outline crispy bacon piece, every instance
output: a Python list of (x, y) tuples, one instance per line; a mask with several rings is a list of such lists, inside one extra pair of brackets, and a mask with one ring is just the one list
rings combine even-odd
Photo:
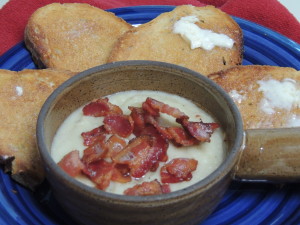
[(171, 189), (169, 184), (161, 184), (162, 193), (164, 194), (172, 192), (171, 191)]
[(93, 162), (97, 161), (105, 157), (105, 155), (107, 151), (105, 147), (105, 145), (104, 140), (100, 139), (98, 139), (92, 144), (94, 145), (90, 145), (88, 148), (84, 149), (83, 154), (82, 160), (84, 163), (85, 164), (89, 164)]
[(149, 113), (144, 116), (145, 122), (154, 125), (159, 132), (167, 138), (171, 140), (171, 139), (175, 140), (175, 143), (182, 145), (191, 145), (197, 142), (190, 138), (185, 134), (183, 130), (180, 130), (176, 128), (170, 128), (170, 129), (160, 126), (156, 119), (160, 113), (165, 113), (175, 118), (177, 122), (183, 126), (190, 134), (194, 138), (201, 142), (210, 142), (210, 138), (215, 129), (220, 126), (216, 123), (203, 123), (202, 121), (198, 122), (192, 122), (188, 121), (189, 117), (178, 109), (170, 106), (154, 99), (148, 97), (142, 106), (145, 111)]
[(108, 115), (107, 117), (106, 115), (103, 121), (105, 129), (110, 133), (119, 135), (121, 137), (127, 138), (131, 133), (132, 135), (134, 123), (131, 117), (126, 115)]
[(123, 164), (127, 164), (129, 166), (130, 170), (130, 174), (132, 177), (139, 178), (146, 174), (158, 160), (157, 155), (154, 148), (151, 147), (151, 137), (147, 136), (140, 136), (130, 141), (128, 145), (121, 151), (116, 155), (113, 157), (113, 161), (117, 163)]
[(159, 115), (159, 109), (152, 107), (150, 103), (149, 102), (148, 100), (147, 102), (148, 97), (145, 102), (142, 103), (142, 109), (146, 112), (155, 117), (158, 117)]
[(156, 129), (165, 139), (172, 140), (174, 144), (176, 144), (178, 146), (189, 146), (198, 144), (199, 142), (196, 138), (190, 135), (186, 130), (181, 127), (164, 127), (160, 125), (156, 118), (152, 116), (149, 114), (145, 114), (145, 121), (149, 124), (153, 125)]
[[(134, 121), (134, 132), (133, 132), (136, 136), (145, 135), (149, 135), (154, 136), (153, 132), (150, 132), (150, 134), (146, 134), (148, 133), (144, 131), (148, 129), (149, 125), (149, 124), (155, 127), (158, 132), (166, 139), (171, 140), (178, 146), (188, 146), (195, 145), (199, 143), (199, 141), (188, 133), (186, 130), (181, 127), (165, 127), (161, 126), (157, 120), (157, 117), (155, 117), (149, 113), (145, 112), (142, 108), (132, 107), (128, 107), (131, 111), (131, 115)], [(159, 103), (158, 101), (151, 99), (147, 99), (149, 102), (150, 100), (153, 102), (158, 102), (158, 105), (162, 105), (164, 103)], [(179, 112), (175, 116), (180, 116), (185, 114)], [(146, 105), (150, 107), (148, 103)], [(182, 118), (186, 118), (184, 115)]]
[(128, 166), (123, 164), (115, 164), (111, 179), (113, 181), (121, 183), (126, 183), (131, 181), (130, 170)]
[(154, 151), (158, 160), (151, 168), (150, 171), (155, 172), (159, 165), (159, 162), (166, 162), (168, 159), (167, 152), (168, 146), (169, 148), (169, 143), (168, 139), (167, 139), (160, 134), (154, 126), (150, 124), (146, 124), (144, 128), (139, 131), (136, 135), (137, 137), (142, 136), (150, 136), (152, 139), (152, 148), (154, 148)]
[(129, 164), (130, 169), (130, 173), (132, 177), (139, 178), (143, 176), (149, 171), (153, 171), (154, 168), (158, 168), (157, 167), (158, 158), (157, 153), (154, 148), (150, 147), (151, 148), (146, 147), (148, 148), (141, 149), (136, 155), (135, 159), (131, 162)]
[(126, 189), (124, 192), (125, 195), (140, 196), (158, 195), (159, 194), (169, 193), (170, 192), (170, 188), (169, 185), (163, 184), (165, 185), (162, 185), (156, 180), (149, 182), (144, 182), (141, 184), (136, 185), (131, 188)]
[(170, 137), (168, 131), (167, 133), (166, 128), (160, 126), (155, 117), (145, 112), (142, 108), (134, 107), (128, 107), (131, 111), (130, 117), (131, 116), (134, 122), (134, 129), (133, 133), (137, 136), (148, 135), (155, 137), (159, 139), (158, 143), (162, 143), (166, 147), (167, 150), (168, 146), (167, 138)]
[(85, 132), (81, 133), (82, 138), (83, 136), (84, 143), (82, 143), (86, 146), (89, 146), (93, 144), (94, 144), (95, 141), (100, 139), (104, 141), (105, 138), (107, 133), (103, 125), (102, 126), (95, 128), (90, 131)]
[[(153, 125), (148, 125), (142, 130), (141, 135), (147, 135), (151, 137), (152, 137), (152, 147), (156, 149), (155, 150), (157, 153), (158, 161), (165, 162), (168, 160), (167, 151), (169, 144), (168, 139), (167, 139), (161, 135)], [(152, 169), (151, 171), (153, 171)]]
[(113, 174), (114, 168), (114, 164), (108, 162), (103, 159), (92, 163), (89, 163), (83, 171), (97, 186), (98, 189), (104, 190), (109, 186), (111, 178)]
[(182, 158), (175, 158), (168, 163), (164, 165), (161, 169), (160, 173), (161, 177), (161, 182), (164, 183), (176, 183), (184, 181), (188, 181), (192, 179), (192, 172), (196, 170), (198, 162), (198, 161), (194, 159)]
[(168, 129), (162, 126), (161, 127), (159, 123), (156, 119), (156, 118), (151, 115), (146, 113), (145, 115), (145, 119), (146, 123), (153, 125), (161, 135), (162, 135), (166, 138), (168, 139), (172, 139), (172, 137), (167, 130)]
[(115, 163), (108, 162), (103, 159), (100, 160), (89, 164), (88, 164), (83, 171), (96, 185), (98, 189), (104, 190), (109, 186), (111, 181), (122, 183), (130, 182), (131, 181), (131, 177), (127, 174), (123, 174), (121, 169), (116, 167)]
[(219, 124), (215, 123), (205, 123), (201, 121), (199, 122), (191, 122), (186, 118), (179, 118), (175, 120), (182, 125), (186, 130), (188, 130), (191, 135), (201, 142), (210, 142), (210, 138), (215, 129), (219, 128)]
[(114, 161), (118, 163), (124, 164), (128, 164), (131, 160), (135, 158), (136, 154), (137, 153), (142, 149), (150, 147), (150, 137), (144, 136), (140, 136), (142, 137), (138, 137), (131, 140), (126, 147), (115, 156), (113, 158)]
[(111, 114), (119, 115), (123, 114), (123, 112), (119, 106), (115, 105), (110, 103), (108, 98), (101, 98), (103, 99), (98, 99), (94, 100), (83, 107), (83, 114), (87, 116), (101, 117), (102, 116), (113, 115)]
[(128, 107), (131, 112), (130, 115), (134, 123), (133, 135), (140, 136), (141, 131), (145, 128), (146, 125), (145, 120), (144, 118), (145, 114), (144, 110), (142, 108), (129, 106), (130, 107)]
[(78, 150), (73, 150), (64, 156), (58, 164), (66, 173), (73, 177), (74, 177), (80, 174), (81, 172), (85, 167), (83, 163), (80, 159), (79, 152)]
[(186, 130), (181, 127), (168, 127), (167, 130), (172, 137), (172, 140), (175, 145), (182, 146), (190, 146), (194, 145), (199, 144), (199, 141), (188, 133)]
[(115, 156), (117, 154), (124, 148), (125, 148), (127, 144), (126, 141), (119, 137), (115, 135), (113, 135), (106, 141), (105, 146), (107, 150), (106, 157), (110, 157), (111, 158)]
[(168, 114), (169, 115), (175, 118), (189, 118), (186, 114), (182, 112), (178, 109), (174, 107), (169, 106), (169, 105), (148, 97), (142, 106), (144, 110), (145, 110), (154, 116), (158, 116), (159, 114), (159, 112)]

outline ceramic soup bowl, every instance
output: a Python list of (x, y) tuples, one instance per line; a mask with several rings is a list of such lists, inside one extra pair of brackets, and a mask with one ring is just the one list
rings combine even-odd
[[(241, 154), (245, 141), (258, 144), (262, 142), (253, 142), (256, 133), (249, 135), (250, 139), (245, 138), (241, 116), (235, 104), (225, 91), (208, 78), (188, 69), (167, 63), (147, 61), (125, 61), (99, 66), (80, 73), (68, 80), (55, 90), (42, 107), (37, 124), (37, 142), (46, 173), (46, 177), (50, 184), (56, 199), (66, 212), (80, 224), (139, 224), (158, 224), (169, 225), (182, 224), (196, 224), (202, 221), (215, 209), (233, 178), (250, 179), (258, 171), (245, 169), (237, 162), (241, 162)], [(71, 112), (94, 99), (125, 90), (157, 90), (174, 94), (184, 97), (198, 104), (213, 116), (221, 126), (225, 134), (226, 157), (219, 167), (204, 179), (186, 188), (165, 194), (148, 196), (134, 196), (120, 195), (107, 192), (86, 185), (69, 176), (56, 164), (51, 156), (51, 145), (58, 128)], [(258, 178), (272, 177), (272, 172)], [(273, 176), (278, 178), (278, 173)], [(291, 143), (291, 139), (285, 142)]]

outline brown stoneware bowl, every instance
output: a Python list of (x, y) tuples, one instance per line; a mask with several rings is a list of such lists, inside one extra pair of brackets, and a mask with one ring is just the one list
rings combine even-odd
[[(215, 208), (221, 199), (231, 180), (234, 167), (239, 157), (239, 153), (243, 142), (243, 127), (241, 117), (237, 108), (229, 96), (217, 85), (207, 78), (191, 70), (178, 66), (166, 63), (147, 61), (127, 61), (108, 64), (93, 68), (78, 74), (64, 83), (47, 99), (39, 115), (37, 126), (37, 142), (46, 173), (46, 177), (50, 184), (55, 197), (66, 212), (80, 224), (87, 224), (144, 225), (157, 225), (196, 224), (204, 220)], [(204, 108), (217, 119), (224, 131), (226, 136), (227, 151), (225, 160), (211, 175), (199, 182), (184, 189), (161, 195), (147, 196), (128, 196), (109, 193), (87, 186), (70, 177), (55, 163), (50, 154), (51, 145), (54, 135), (61, 124), (70, 113), (79, 107), (95, 98), (126, 90), (157, 90), (175, 94), (191, 100)]]

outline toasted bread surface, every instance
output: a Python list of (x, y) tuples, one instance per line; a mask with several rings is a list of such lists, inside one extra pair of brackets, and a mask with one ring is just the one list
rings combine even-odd
[(25, 70), (18, 72), (6, 70), (0, 70), (0, 103), (1, 107), (0, 118), (2, 122), (0, 129), (0, 163), (3, 164), (6, 172), (11, 172), (12, 178), (21, 184), (33, 190), (37, 185), (41, 183), (44, 178), (44, 173), (39, 154), (36, 145), (36, 123), (39, 112), (44, 102), (56, 87), (75, 74), (68, 71), (62, 71), (47, 69), (42, 70)]
[[(118, 41), (115, 45), (109, 57), (108, 62), (127, 60), (151, 60), (167, 62), (183, 66), (192, 69), (205, 75), (233, 66), (241, 64), (243, 51), (243, 41), (242, 32), (239, 26), (230, 16), (218, 9), (212, 6), (200, 7), (196, 7), (189, 5), (183, 5), (177, 7), (172, 11), (160, 15), (151, 21), (130, 30), (120, 37)], [(216, 33), (224, 34), (230, 37), (235, 42), (232, 48), (215, 47), (213, 50), (205, 50), (201, 48), (191, 49), (189, 42), (183, 39), (180, 34), (174, 33), (173, 29), (175, 22), (186, 16), (193, 16), (197, 17), (200, 21), (195, 24), (203, 29), (210, 30)]]
[[(211, 74), (208, 76), (227, 91), (233, 99), (240, 111), (243, 119), (245, 129), (254, 128), (274, 128), (299, 126), (300, 116), (300, 101), (289, 109), (285, 107), (277, 106), (272, 108), (275, 112), (270, 112), (266, 109), (270, 107), (265, 104), (265, 99), (268, 99), (285, 98), (287, 102), (292, 97), (300, 100), (300, 71), (295, 70), (294, 68), (273, 66), (247, 65), (249, 66), (238, 66)], [(270, 89), (269, 96), (265, 96), (264, 92), (261, 88), (261, 81), (270, 81), (271, 79), (275, 85)], [(290, 82), (296, 88), (294, 93), (291, 93), (289, 89), (278, 88), (282, 84), (275, 82)]]
[(118, 38), (132, 26), (120, 18), (116, 17), (114, 14), (92, 6), (88, 4), (78, 3), (67, 3), (63, 4), (57, 3), (53, 3), (37, 9), (31, 16), (26, 26), (24, 38), (26, 46), (32, 54), (34, 60), (40, 68), (52, 68), (61, 69), (79, 72), (106, 62), (112, 47)]

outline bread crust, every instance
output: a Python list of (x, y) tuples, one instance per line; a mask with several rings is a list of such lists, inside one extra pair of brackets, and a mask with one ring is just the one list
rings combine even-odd
[[(227, 14), (212, 6), (200, 7), (196, 7), (189, 5), (183, 5), (177, 7), (172, 11), (160, 15), (151, 21), (130, 30), (120, 37), (118, 41), (115, 45), (109, 57), (108, 62), (127, 60), (151, 60), (168, 62), (186, 67), (196, 71), (204, 75), (234, 66), (242, 64), (243, 48), (243, 36), (242, 31), (238, 24)], [(189, 43), (183, 39), (180, 35), (173, 32), (174, 23), (182, 17), (194, 15), (200, 20), (195, 24), (204, 29), (212, 30), (213, 32), (225, 34), (235, 41), (234, 45), (232, 49), (217, 47), (209, 51), (201, 48), (191, 49)]]
[(120, 35), (129, 30), (132, 26), (120, 18), (111, 13), (84, 3), (53, 3), (37, 9), (30, 17), (25, 29), (24, 38), (26, 46), (31, 53), (34, 61), (40, 68), (53, 68), (73, 71), (78, 72), (85, 70), (92, 67), (106, 63), (108, 57), (112, 47)]
[[(300, 88), (300, 71), (293, 69), (295, 68), (263, 65), (248, 65), (246, 66), (238, 66), (211, 74), (207, 76), (213, 80), (222, 87), (223, 87), (226, 92), (231, 93), (234, 91), (242, 96), (239, 99), (233, 98), (241, 113), (243, 120), (245, 129), (258, 128), (273, 128), (290, 127), (288, 121), (291, 120), (292, 116), (300, 117), (300, 107), (294, 107), (290, 110), (276, 108), (276, 113), (268, 114), (261, 110), (260, 103), (264, 97), (262, 92), (258, 90), (259, 86), (258, 81), (273, 79), (279, 81), (281, 81), (286, 78), (293, 79), (296, 83), (299, 90)], [(274, 92), (279, 91), (274, 89)]]
[(0, 69), (0, 99), (1, 105), (0, 120), (3, 121), (0, 128), (0, 163), (4, 167), (4, 171), (11, 174), (12, 178), (21, 184), (30, 189), (34, 190), (36, 186), (42, 182), (44, 178), (44, 172), (40, 157), (36, 145), (36, 123), (39, 112), (44, 102), (56, 87), (75, 74), (69, 71), (61, 71), (48, 69), (42, 70), (25, 70), (18, 72)]

